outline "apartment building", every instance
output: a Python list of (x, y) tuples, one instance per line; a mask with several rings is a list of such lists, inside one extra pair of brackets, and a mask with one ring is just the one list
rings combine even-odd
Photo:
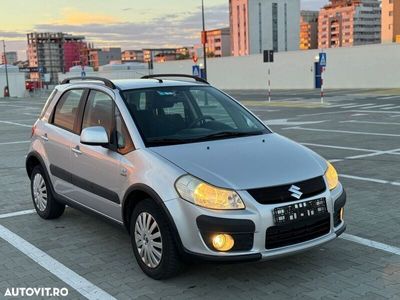
[(100, 66), (103, 66), (111, 63), (112, 62), (116, 62), (121, 63), (122, 59), (121, 48), (117, 47), (110, 47), (108, 48), (93, 48), (89, 50), (89, 66), (94, 67), (92, 68), (96, 71), (98, 70)]
[(206, 50), (208, 56), (215, 57), (222, 57), (231, 55), (231, 46), (230, 27), (225, 28), (210, 30), (206, 32), (207, 40), (207, 46)]
[(43, 80), (42, 76), (45, 72), (50, 75), (50, 84), (58, 83), (58, 73), (63, 73), (68, 71), (72, 66), (79, 65), (87, 65), (87, 45), (83, 36), (76, 36), (60, 32), (56, 33), (49, 32), (41, 33), (35, 32), (27, 34), (28, 47), (27, 54), (29, 65), (29, 67), (36, 67), (42, 70), (41, 74), (38, 72), (30, 73), (30, 78), (33, 80)]
[(122, 62), (144, 62), (144, 57), (143, 50), (126, 50), (122, 52)]
[(400, 43), (400, 0), (382, 0), (382, 28), (381, 26), (382, 34), (382, 43), (390, 43), (395, 42)]
[(357, 45), (371, 44), (380, 43), (381, 39), (381, 9), (379, 0), (331, 0), (330, 3), (321, 9), (319, 14), (318, 33), (318, 42), (319, 48), (347, 47)]
[(301, 50), (316, 49), (318, 48), (318, 21), (319, 11), (301, 11), (300, 28), (300, 46), (299, 46)]
[(229, 0), (230, 18), (231, 40), (231, 52), (233, 56), (238, 56), (262, 53), (263, 50), (286, 51), (299, 50), (300, 24), (300, 0)]

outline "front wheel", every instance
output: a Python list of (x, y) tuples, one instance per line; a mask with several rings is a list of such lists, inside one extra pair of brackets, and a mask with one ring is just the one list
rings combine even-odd
[(42, 167), (37, 165), (33, 170), (31, 176), (31, 191), (33, 203), (36, 211), (39, 216), (44, 219), (54, 219), (60, 217), (63, 213), (65, 209), (65, 205), (57, 202), (52, 193), (50, 187), (50, 183), (49, 183)]
[(139, 203), (135, 208), (131, 217), (130, 230), (132, 246), (137, 262), (145, 274), (154, 279), (158, 280), (172, 277), (179, 273), (183, 266), (183, 264), (179, 256), (170, 225), (166, 217), (160, 212), (160, 208), (151, 200), (146, 200)]

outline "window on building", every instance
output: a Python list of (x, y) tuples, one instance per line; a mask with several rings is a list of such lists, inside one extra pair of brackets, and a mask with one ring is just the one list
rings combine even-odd
[(259, 53), (262, 53), (262, 23), (262, 12), (261, 5), (262, 5), (260, 1), (258, 6), (259, 12)]
[(273, 45), (273, 50), (277, 52), (278, 50), (278, 4), (276, 3), (272, 3), (272, 27)]

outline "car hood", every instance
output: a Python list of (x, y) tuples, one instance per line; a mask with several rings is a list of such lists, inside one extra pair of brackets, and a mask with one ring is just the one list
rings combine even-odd
[(324, 175), (326, 167), (326, 161), (307, 148), (275, 133), (264, 135), (187, 144), (149, 148), (154, 152), (165, 158), (190, 174), (218, 187), (240, 190), (287, 184), (301, 181)]

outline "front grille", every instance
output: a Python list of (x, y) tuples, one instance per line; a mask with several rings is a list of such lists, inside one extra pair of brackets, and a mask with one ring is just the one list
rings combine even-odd
[(289, 191), (292, 185), (299, 187), (302, 194), (300, 199), (304, 199), (320, 194), (326, 190), (325, 182), (323, 176), (296, 183), (278, 186), (272, 187), (253, 189), (248, 190), (249, 194), (260, 204), (276, 204), (294, 201), (299, 200), (290, 195), (293, 193)]
[(329, 233), (330, 229), (330, 215), (331, 214), (327, 213), (320, 216), (312, 218), (306, 220), (285, 225), (281, 225), (277, 226), (269, 227), (266, 232), (266, 240), (265, 245), (266, 249), (273, 249), (277, 248), (291, 245), (303, 242), (317, 238)]

